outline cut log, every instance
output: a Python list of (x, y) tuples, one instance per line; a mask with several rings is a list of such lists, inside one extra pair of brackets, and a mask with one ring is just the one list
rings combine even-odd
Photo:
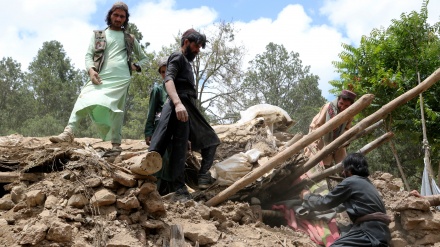
[(41, 179), (45, 176), (44, 175), (43, 173), (28, 173), (8, 172), (0, 172), (0, 183), (11, 183), (18, 180), (25, 181), (34, 181), (32, 182), (43, 180)]
[(19, 173), (15, 172), (1, 172), (0, 175), (0, 183), (10, 183), (15, 181), (18, 180), (19, 176), (20, 176)]
[(148, 152), (131, 158), (125, 161), (122, 162), (130, 167), (130, 171), (137, 174), (144, 175), (149, 175), (153, 174), (157, 172), (161, 169), (162, 165), (162, 159), (159, 153), (155, 152)]
[(259, 167), (252, 171), (218, 194), (205, 203), (209, 206), (214, 206), (230, 197), (243, 188), (255, 181), (269, 171), (288, 159), (293, 155), (301, 150), (322, 136), (336, 128), (343, 123), (347, 121), (371, 104), (372, 101), (375, 95), (368, 94), (364, 95), (352, 105), (342, 112), (314, 131), (305, 136), (291, 146), (282, 151), (270, 159), (268, 161), (265, 165)]

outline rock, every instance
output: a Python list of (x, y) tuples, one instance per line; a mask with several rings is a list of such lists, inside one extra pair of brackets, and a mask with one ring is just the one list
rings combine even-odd
[(398, 201), (395, 202), (392, 206), (392, 208), (396, 211), (401, 211), (411, 209), (415, 210), (428, 211), (430, 210), (430, 203), (425, 199), (413, 196), (407, 196)]
[(436, 230), (440, 229), (440, 215), (438, 214), (433, 214), (429, 211), (423, 212), (424, 211), (410, 210), (406, 210), (401, 212), (401, 223), (404, 229), (408, 231), (413, 230)]
[(131, 175), (121, 171), (117, 170), (112, 175), (113, 179), (117, 182), (127, 187), (135, 187), (137, 184), (137, 180)]
[(45, 194), (40, 190), (33, 190), (26, 193), (26, 202), (29, 207), (33, 207), (41, 205), (43, 205), (46, 198)]
[(49, 195), (46, 200), (44, 206), (47, 209), (52, 209), (57, 207), (59, 201), (59, 197), (58, 199), (57, 197), (53, 195)]
[(129, 211), (133, 209), (140, 208), (140, 203), (138, 199), (134, 196), (125, 196), (116, 200), (116, 207), (122, 209)]
[(408, 246), (408, 244), (406, 240), (402, 238), (393, 238), (391, 241), (391, 246), (396, 247), (404, 247)]
[(182, 227), (184, 232), (184, 236), (189, 239), (193, 242), (197, 242), (201, 245), (213, 244), (216, 243), (220, 236), (221, 235), (214, 224), (202, 223), (196, 224), (187, 222), (183, 224), (182, 223)]
[(19, 242), (22, 245), (30, 244), (31, 245), (35, 245), (44, 240), (46, 236), (46, 232), (48, 228), (49, 227), (44, 224), (40, 223), (37, 223), (33, 225), (27, 225), (23, 228)]
[(54, 221), (51, 225), (46, 236), (46, 239), (57, 242), (69, 242), (73, 239), (72, 238), (73, 229), (71, 225), (58, 221)]
[(146, 195), (140, 194), (138, 198), (142, 205), (142, 208), (149, 213), (153, 215), (160, 216), (164, 216), (166, 212), (165, 209), (162, 199), (160, 195), (157, 191), (153, 191)]
[(208, 220), (209, 220), (210, 216), (210, 208), (207, 206), (203, 204), (199, 204), (196, 206), (196, 210), (200, 215), (203, 219)]
[(117, 210), (115, 206), (113, 205), (109, 206), (103, 206), (99, 208), (99, 214), (105, 216), (109, 220), (115, 220), (117, 217)]
[(11, 194), (11, 198), (14, 203), (17, 204), (21, 201), (25, 199), (25, 193), (26, 189), (25, 187), (20, 185), (21, 186), (14, 186), (12, 189)]
[(67, 205), (72, 206), (70, 207), (80, 208), (80, 209), (82, 208), (89, 203), (89, 200), (82, 194), (73, 194), (69, 199)]
[(381, 180), (373, 180), (372, 183), (375, 187), (381, 190), (385, 189), (386, 187), (387, 189), (387, 184), (389, 184), (385, 181)]
[(90, 178), (85, 181), (85, 186), (89, 188), (94, 188), (99, 186), (102, 185), (102, 181), (101, 178), (93, 177), (94, 178)]
[(106, 247), (143, 247), (143, 246), (138, 239), (132, 236), (126, 229), (122, 228), (121, 227), (121, 231), (117, 233), (107, 242)]
[(388, 173), (383, 173), (380, 177), (381, 179), (386, 181), (391, 182), (393, 180), (394, 176), (392, 174)]
[(147, 182), (145, 183), (143, 183), (140, 188), (139, 193), (139, 194), (143, 195), (147, 195), (153, 191), (157, 191), (157, 185), (153, 183)]
[(98, 190), (91, 199), (90, 202), (93, 206), (99, 206), (97, 207), (104, 206), (114, 204), (116, 201), (116, 195), (112, 192), (107, 189), (100, 189), (102, 190)]
[(4, 210), (6, 211), (12, 209), (15, 205), (10, 196), (4, 196), (4, 197), (0, 199), (0, 210)]

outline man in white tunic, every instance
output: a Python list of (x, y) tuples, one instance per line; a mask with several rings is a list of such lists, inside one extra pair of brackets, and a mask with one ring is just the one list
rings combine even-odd
[[(87, 52), (85, 58), (85, 63), (90, 79), (81, 92), (75, 104), (69, 120), (64, 132), (57, 136), (50, 137), (50, 141), (54, 143), (63, 142), (72, 142), (74, 138), (74, 131), (79, 121), (89, 115), (96, 125), (99, 135), (103, 140), (112, 142), (112, 151), (120, 152), (121, 136), (121, 132), (123, 121), (126, 97), (130, 81), (131, 71), (141, 71), (141, 67), (146, 64), (147, 58), (145, 53), (136, 39), (125, 31), (128, 24), (129, 18), (128, 6), (122, 2), (116, 2), (108, 12), (106, 19), (108, 28), (98, 34), (96, 30), (93, 35)], [(139, 62), (138, 64), (131, 63), (131, 53), (134, 53)], [(97, 59), (102, 63), (96, 63)]]

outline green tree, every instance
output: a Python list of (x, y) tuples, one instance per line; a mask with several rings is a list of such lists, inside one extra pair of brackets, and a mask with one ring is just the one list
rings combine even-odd
[[(43, 42), (43, 47), (39, 50), (37, 55), (29, 66), (26, 78), (33, 90), (37, 105), (34, 117), (29, 118), (24, 124), (22, 131), (23, 135), (30, 135), (34, 136), (49, 135), (56, 133), (63, 129), (67, 122), (74, 104), (81, 88), (86, 82), (86, 77), (85, 73), (73, 67), (69, 58), (66, 57), (66, 54), (61, 43), (57, 41)], [(40, 122), (44, 119), (49, 120), (41, 125), (42, 129), (36, 129), (32, 126), (34, 120)]]
[(285, 110), (297, 123), (292, 130), (296, 132), (307, 133), (309, 125), (314, 115), (318, 112), (320, 107), (325, 103), (325, 99), (322, 97), (321, 92), (318, 88), (318, 83), (319, 77), (310, 73), (310, 66), (303, 66), (298, 53), (292, 52), (288, 52), (283, 45), (278, 45), (271, 42), (266, 46), (266, 50), (263, 54), (259, 54), (250, 63), (250, 67), (245, 77), (242, 87), (246, 92), (246, 97), (244, 100), (244, 106), (247, 107), (257, 104), (265, 103), (277, 106)]
[(9, 57), (7, 58), (3, 58), (0, 62), (0, 123), (1, 121), (0, 135), (6, 135), (14, 133), (18, 131), (24, 121), (26, 121), (33, 113), (35, 109), (35, 105), (33, 95), (29, 87), (24, 79), (24, 74), (21, 70), (21, 65)]
[[(408, 14), (402, 13), (399, 19), (394, 19), (388, 28), (374, 29), (369, 36), (362, 37), (359, 47), (343, 44), (344, 51), (339, 54), (341, 61), (333, 62), (340, 75), (340, 79), (331, 82), (337, 92), (344, 88), (352, 88), (359, 96), (370, 92), (376, 96), (372, 105), (361, 113), (359, 117), (364, 117), (378, 110), (383, 105), (406, 92), (418, 84), (418, 72), (422, 80), (427, 77), (440, 66), (439, 53), (440, 55), (439, 22), (431, 26), (427, 21), (428, 13), (427, 6), (429, 1), (424, 1), (420, 13), (414, 11)], [(413, 171), (415, 166), (419, 172), (423, 166), (423, 159), (420, 153), (422, 145), (422, 135), (420, 110), (419, 103), (417, 98), (398, 108), (388, 116), (386, 128), (395, 132), (397, 140), (406, 140), (397, 144), (398, 152), (405, 158), (401, 161), (405, 166), (406, 174), (420, 174)], [(429, 142), (432, 146), (432, 164), (438, 163), (440, 157), (438, 151), (440, 147), (440, 124), (438, 120), (440, 112), (440, 104), (438, 96), (440, 92), (440, 85), (435, 85), (423, 94), (427, 131), (429, 138)], [(378, 156), (374, 163), (390, 162), (394, 164), (393, 158), (387, 159)]]

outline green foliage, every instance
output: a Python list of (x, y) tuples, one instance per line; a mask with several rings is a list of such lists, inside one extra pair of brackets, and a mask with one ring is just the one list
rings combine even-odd
[(137, 139), (143, 139), (144, 128), (147, 116), (149, 97), (154, 82), (161, 82), (161, 78), (157, 70), (157, 62), (158, 58), (155, 58), (155, 54), (147, 54), (149, 60), (148, 66), (140, 73), (133, 73), (126, 101), (126, 114), (124, 120), (124, 124), (122, 133), (124, 138)]
[[(394, 19), (389, 27), (385, 29), (374, 29), (368, 37), (364, 35), (358, 48), (343, 43), (343, 50), (339, 55), (340, 61), (333, 63), (341, 79), (329, 82), (335, 87), (334, 92), (347, 88), (353, 89), (358, 95), (369, 94), (375, 94), (375, 99), (371, 106), (362, 112), (358, 117), (363, 118), (378, 110), (384, 105), (416, 86), (418, 82), (418, 73), (423, 81), (440, 66), (439, 53), (440, 55), (439, 22), (431, 26), (427, 22), (427, 7), (428, 1), (424, 1), (420, 14), (414, 11), (408, 14), (403, 13), (399, 19)], [(387, 117), (387, 129), (396, 132), (396, 139), (406, 139), (401, 145), (396, 145), (399, 154), (403, 157), (401, 161), (404, 165), (404, 169), (411, 170), (410, 165), (417, 165), (419, 171), (424, 162), (418, 157), (423, 136), (422, 135), (420, 103), (416, 98), (395, 110)], [(429, 142), (433, 150), (439, 150), (440, 124), (437, 120), (440, 113), (440, 104), (438, 96), (440, 92), (440, 86), (436, 84), (423, 93), (426, 124)], [(440, 160), (439, 152), (432, 154), (432, 163), (436, 165)], [(385, 157), (379, 157), (375, 162), (385, 161)]]
[(30, 89), (28, 84), (24, 78), (25, 76), (21, 69), (21, 65), (11, 58), (3, 58), (0, 62), (0, 120), (1, 126), (0, 131), (0, 135), (6, 135), (15, 133), (17, 130), (16, 126), (19, 126), (30, 117), (32, 117), (35, 107), (34, 99), (32, 91)]
[(266, 103), (280, 107), (286, 111), (297, 123), (292, 131), (296, 132), (307, 133), (311, 120), (325, 102), (318, 87), (318, 76), (311, 74), (309, 66), (303, 66), (298, 53), (291, 52), (287, 52), (283, 45), (278, 45), (270, 42), (266, 47), (266, 52), (258, 55), (250, 63), (250, 67), (245, 77), (242, 87), (246, 93), (243, 104), (246, 108), (256, 104)]
[(43, 116), (50, 114), (56, 119), (63, 119), (66, 123), (74, 104), (82, 86), (86, 83), (85, 75), (71, 65), (70, 59), (66, 57), (63, 47), (58, 41), (43, 42), (43, 47), (39, 50), (37, 55), (31, 63), (29, 67), (29, 72), (27, 75), (27, 80), (34, 91), (37, 104), (45, 107), (36, 107), (36, 115)]

